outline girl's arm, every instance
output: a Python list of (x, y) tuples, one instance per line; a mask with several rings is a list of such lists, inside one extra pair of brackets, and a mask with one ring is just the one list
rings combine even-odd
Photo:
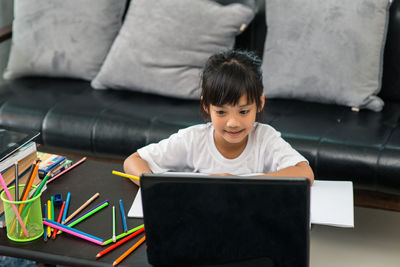
[(307, 162), (303, 161), (304, 162), (300, 162), (294, 166), (292, 166), (273, 172), (265, 174), (258, 176), (269, 177), (303, 177), (309, 179), (310, 183), (310, 185), (312, 185), (314, 181), (314, 176), (313, 172), (311, 168)]
[[(127, 158), (125, 160), (123, 166), (125, 173), (140, 177), (142, 174), (147, 173), (152, 173), (147, 162), (141, 158), (138, 152), (135, 152)], [(132, 181), (139, 186), (140, 186), (140, 181), (138, 180), (130, 180)]]

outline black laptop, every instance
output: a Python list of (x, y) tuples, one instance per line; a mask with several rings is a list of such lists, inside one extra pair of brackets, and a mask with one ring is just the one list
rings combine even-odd
[(149, 174), (141, 177), (142, 198), (148, 260), (150, 264), (175, 266), (202, 265), (233, 266), (275, 266), (300, 267), (309, 265), (310, 193), (309, 181), (304, 178), (276, 178), (209, 176), (166, 174), (161, 175)]

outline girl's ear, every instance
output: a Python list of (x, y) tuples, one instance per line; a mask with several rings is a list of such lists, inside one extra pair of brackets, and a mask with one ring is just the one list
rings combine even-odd
[(260, 97), (260, 107), (258, 111), (259, 112), (261, 112), (263, 110), (265, 103), (265, 96), (263, 92), (262, 95)]
[[(209, 114), (209, 108), (204, 104), (203, 103), (202, 108), (206, 114)], [(201, 102), (203, 100), (203, 96), (201, 96)]]

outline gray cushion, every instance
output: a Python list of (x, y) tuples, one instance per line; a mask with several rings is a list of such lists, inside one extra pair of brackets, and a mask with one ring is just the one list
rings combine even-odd
[(127, 89), (183, 98), (199, 98), (200, 71), (210, 55), (218, 51), (225, 50), (233, 47), (236, 35), (254, 18), (254, 10), (248, 6), (237, 3), (224, 6), (213, 1), (203, 0), (190, 1), (186, 0), (170, 0), (166, 1), (152, 0), (136, 0), (131, 3), (123, 25), (98, 75), (92, 82), (93, 87), (99, 89), (111, 88), (116, 89)]
[(382, 57), (386, 33), (389, 4), (389, 0), (307, 0), (267, 0), (266, 17), (268, 28), (263, 61), (263, 69), (265, 92), (267, 98), (295, 98), (308, 101), (346, 105), (351, 107), (366, 108), (376, 111), (381, 111), (384, 102), (376, 95), (381, 87)]
[(121, 22), (126, 4), (126, 0), (34, 0), (17, 0), (14, 7), (15, 15), (13, 26), (12, 46), (7, 68), (4, 74), (5, 80), (25, 76), (33, 76), (37, 75), (57, 77), (71, 77), (92, 80), (99, 70), (117, 33), (121, 26)]

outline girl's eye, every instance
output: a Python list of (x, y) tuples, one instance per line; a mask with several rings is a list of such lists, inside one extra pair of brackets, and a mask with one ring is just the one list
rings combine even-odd
[(216, 112), (218, 115), (222, 115), (226, 113), (222, 110), (216, 110)]
[(241, 109), (240, 114), (246, 114), (250, 111), (248, 110), (242, 110)]

